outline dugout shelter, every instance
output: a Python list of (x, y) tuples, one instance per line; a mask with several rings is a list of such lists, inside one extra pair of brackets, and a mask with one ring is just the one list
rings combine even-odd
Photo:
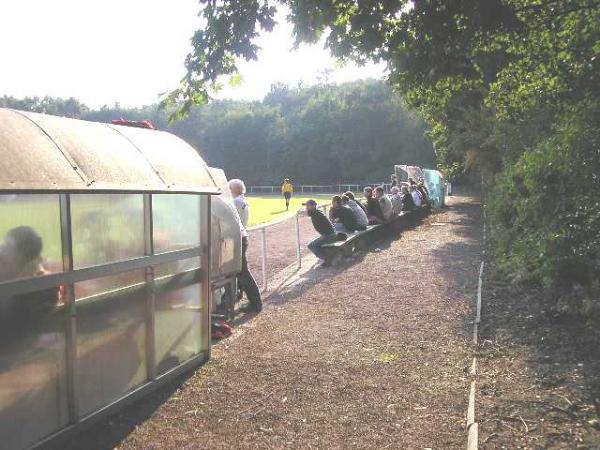
[(7, 450), (41, 446), (85, 423), (101, 416), (185, 371), (199, 366), (210, 357), (211, 196), (220, 192), (208, 168), (196, 150), (177, 137), (167, 132), (77, 120), (0, 108), (0, 446)]

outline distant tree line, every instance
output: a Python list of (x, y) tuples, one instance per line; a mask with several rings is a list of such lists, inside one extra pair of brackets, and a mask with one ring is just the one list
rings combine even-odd
[(102, 122), (122, 117), (133, 120), (151, 119), (160, 129), (169, 131), (181, 137), (198, 149), (209, 165), (223, 168), (229, 177), (240, 177), (250, 184), (264, 184), (279, 183), (283, 177), (289, 177), (297, 183), (314, 184), (349, 182), (364, 182), (387, 179), (395, 164), (401, 163), (435, 167), (435, 156), (433, 148), (426, 135), (428, 126), (408, 109), (386, 82), (374, 80), (366, 80), (337, 85), (325, 84), (308, 87), (292, 87), (282, 84), (274, 85), (262, 101), (216, 101), (208, 105), (193, 107), (186, 119), (169, 124), (167, 112), (155, 105), (136, 108), (122, 108), (118, 105), (93, 110), (75, 99), (39, 98), (16, 99), (11, 97), (0, 97), (0, 106)]

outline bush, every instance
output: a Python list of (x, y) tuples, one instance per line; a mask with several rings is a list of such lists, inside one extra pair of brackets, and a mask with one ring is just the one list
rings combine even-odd
[(553, 134), (530, 151), (525, 152), (517, 162), (499, 174), (496, 178), (488, 200), (488, 216), (491, 222), (491, 235), (500, 268), (515, 279), (542, 282), (545, 286), (569, 288), (581, 286), (588, 290), (597, 286), (600, 279), (600, 137), (597, 131), (600, 127), (600, 105), (590, 102), (569, 111), (563, 117)]

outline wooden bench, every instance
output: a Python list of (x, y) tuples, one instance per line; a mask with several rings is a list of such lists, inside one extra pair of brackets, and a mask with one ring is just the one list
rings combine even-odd
[(369, 225), (366, 230), (358, 231), (347, 234), (348, 238), (345, 240), (323, 245), (322, 248), (325, 252), (325, 261), (330, 264), (337, 265), (342, 257), (347, 257), (352, 255), (355, 251), (366, 248), (372, 243), (381, 238), (386, 232), (393, 231), (400, 231), (409, 227), (419, 221), (430, 212), (430, 208), (419, 208), (413, 211), (404, 211), (382, 224), (374, 225)]

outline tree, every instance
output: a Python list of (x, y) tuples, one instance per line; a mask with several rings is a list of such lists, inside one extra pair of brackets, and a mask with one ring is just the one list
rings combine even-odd
[[(252, 0), (224, 1), (202, 0), (202, 13), (206, 26), (194, 35), (192, 51), (186, 60), (187, 74), (180, 87), (170, 94), (168, 101), (186, 106), (194, 102), (207, 101), (222, 75), (232, 76), (237, 72), (237, 59), (255, 59), (258, 51), (255, 41), (258, 33), (271, 31), (277, 8), (287, 7), (287, 20), (293, 23), (296, 42), (314, 43), (324, 36), (326, 46), (334, 56), (359, 62), (384, 61), (388, 66), (390, 83), (408, 105), (416, 109), (431, 128), (428, 134), (435, 146), (440, 166), (450, 178), (475, 170), (483, 174), (493, 207), (491, 219), (502, 235), (504, 219), (501, 212), (511, 208), (511, 184), (501, 181), (518, 173), (516, 184), (550, 190), (539, 164), (554, 165), (553, 179), (574, 177), (574, 166), (563, 161), (585, 161), (595, 167), (600, 167), (600, 152), (594, 134), (600, 131), (596, 107), (600, 102), (600, 3), (596, 0), (396, 0), (312, 0)], [(566, 261), (592, 272), (584, 278), (586, 287), (600, 286), (600, 264), (587, 262), (600, 260), (600, 245), (591, 240), (588, 250), (571, 255), (569, 248), (581, 248), (580, 236), (567, 230), (574, 223), (567, 221), (552, 228), (554, 235), (567, 237), (558, 245), (550, 244), (542, 262), (525, 243), (548, 235), (545, 222), (528, 218), (548, 218), (543, 201), (530, 201), (512, 209), (517, 223), (522, 223), (520, 239), (498, 237), (497, 253), (510, 273), (510, 267), (525, 268), (538, 279), (568, 285), (582, 282), (557, 262)], [(560, 182), (561, 187), (579, 195), (572, 203), (587, 201), (581, 192), (597, 192), (598, 174), (582, 168), (576, 186)], [(597, 202), (591, 207), (576, 212), (579, 221), (594, 225), (600, 206)], [(562, 202), (555, 216), (571, 217), (572, 211)], [(571, 119), (579, 115), (587, 115), (585, 124)], [(571, 137), (581, 130), (585, 130), (583, 141)]]

